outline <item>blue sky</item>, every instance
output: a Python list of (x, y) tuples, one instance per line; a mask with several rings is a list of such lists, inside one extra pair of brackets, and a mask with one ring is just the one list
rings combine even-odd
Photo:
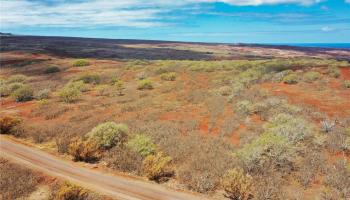
[(350, 43), (350, 0), (152, 0), (11, 0), (0, 0), (1, 32), (9, 32), (17, 34), (36, 35), (71, 36), (88, 37), (136, 39), (171, 40), (180, 41), (246, 43)]

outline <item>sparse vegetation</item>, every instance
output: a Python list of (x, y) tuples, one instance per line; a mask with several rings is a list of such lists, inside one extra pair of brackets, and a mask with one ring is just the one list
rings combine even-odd
[(176, 79), (176, 73), (172, 72), (165, 72), (167, 73), (162, 73), (160, 76), (162, 80), (171, 81), (175, 81)]
[(60, 72), (60, 68), (56, 66), (49, 66), (51, 67), (47, 67), (45, 70), (45, 73), (48, 74)]
[(89, 61), (84, 59), (81, 59), (74, 61), (73, 66), (77, 67), (81, 67), (90, 65)]
[(16, 101), (16, 102), (20, 102), (29, 101), (33, 99), (33, 94), (34, 92), (31, 86), (27, 85), (24, 85), (20, 87), (12, 92), (11, 95)]
[(147, 79), (143, 79), (139, 81), (138, 85), (138, 89), (140, 90), (153, 89), (153, 84), (151, 80)]
[(304, 74), (304, 78), (306, 82), (313, 82), (317, 80), (321, 77), (321, 74), (318, 72), (317, 72), (312, 71), (308, 72)]
[(226, 194), (224, 195), (230, 199), (235, 200), (248, 200), (252, 198), (253, 190), (253, 178), (250, 176), (244, 173), (242, 169), (240, 169), (234, 168), (236, 169), (229, 170), (224, 176), (222, 181), (222, 185)]
[(127, 125), (123, 124), (117, 124), (114, 122), (106, 122), (104, 123), (99, 125), (94, 128), (88, 133), (87, 134), (88, 140), (91, 141), (95, 142), (98, 147), (101, 148), (105, 149), (109, 149), (115, 146), (124, 144), (126, 140), (128, 131), (128, 129)]
[(155, 153), (156, 149), (156, 146), (150, 138), (145, 135), (144, 135), (140, 134), (142, 135), (137, 135), (132, 138), (132, 139), (128, 141), (128, 147), (138, 153), (142, 156), (145, 157), (154, 153)]
[(298, 76), (296, 74), (292, 73), (287, 75), (283, 78), (283, 82), (287, 84), (294, 84), (298, 83)]
[(171, 157), (163, 155), (163, 154), (164, 153), (160, 152), (154, 155), (150, 155), (145, 158), (143, 162), (143, 170), (145, 175), (148, 179), (153, 180), (157, 182), (161, 182), (166, 180), (173, 175), (174, 172), (172, 168), (171, 161)]

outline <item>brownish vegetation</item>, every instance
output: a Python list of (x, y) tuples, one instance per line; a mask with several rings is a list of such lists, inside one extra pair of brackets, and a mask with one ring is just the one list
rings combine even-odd
[[(170, 180), (180, 187), (210, 195), (238, 199), (349, 199), (348, 183), (350, 144), (350, 90), (346, 88), (350, 77), (350, 64), (346, 61), (339, 61), (327, 54), (317, 53), (311, 58), (303, 51), (288, 56), (289, 50), (279, 50), (282, 54), (274, 54), (266, 47), (270, 53), (268, 59), (264, 53), (255, 56), (247, 56), (242, 51), (239, 55), (209, 54), (174, 51), (174, 57), (167, 57), (163, 52), (126, 48), (126, 52), (143, 51), (147, 54), (128, 55), (122, 60), (111, 60), (94, 59), (95, 55), (84, 55), (69, 48), (63, 53), (61, 47), (51, 55), (44, 53), (40, 56), (47, 59), (18, 68), (8, 63), (1, 73), (0, 88), (1, 98), (0, 122), (2, 134), (10, 134), (52, 147), (60, 153), (69, 155), (74, 161), (93, 162), (97, 165), (106, 165), (111, 169), (146, 177), (160, 183)], [(79, 198), (85, 193), (71, 185), (62, 187), (62, 193)], [(29, 51), (20, 56), (12, 52), (2, 52), (4, 57), (34, 59)], [(54, 73), (44, 73), (48, 66), (56, 66), (61, 70)], [(186, 45), (192, 50), (198, 49), (201, 45)], [(33, 89), (31, 98), (27, 98), (27, 88)], [(129, 60), (130, 57), (150, 58), (146, 60)], [(221, 49), (215, 45), (207, 49), (217, 48), (216, 53)], [(14, 98), (19, 93), (26, 98)], [(68, 57), (56, 57), (57, 53)], [(73, 42), (84, 46), (79, 40)], [(77, 60), (78, 57), (90, 59)], [(3, 46), (7, 50), (12, 46)], [(27, 102), (15, 102), (23, 99)], [(187, 58), (178, 60), (173, 58)]]

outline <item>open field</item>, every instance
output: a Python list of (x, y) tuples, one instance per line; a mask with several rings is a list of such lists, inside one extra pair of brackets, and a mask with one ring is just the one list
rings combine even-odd
[[(117, 173), (121, 176), (134, 177), (177, 190), (184, 190), (213, 199), (350, 199), (350, 50), (243, 45), (95, 39), (51, 37), (10, 36), (1, 38), (0, 105), (0, 131), (25, 143), (29, 143), (64, 160), (72, 160), (97, 171)], [(27, 198), (34, 190), (32, 186), (26, 192), (19, 195)], [(107, 193), (112, 198), (118, 198), (117, 194)]]

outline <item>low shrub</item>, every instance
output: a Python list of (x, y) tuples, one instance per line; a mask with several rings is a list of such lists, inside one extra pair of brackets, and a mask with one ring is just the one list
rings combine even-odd
[(153, 142), (151, 138), (145, 135), (144, 135), (138, 134), (140, 135), (137, 135), (130, 140), (128, 142), (128, 147), (138, 153), (142, 156), (145, 157), (149, 155), (154, 154), (156, 150), (156, 146)]
[(27, 76), (19, 74), (20, 75), (13, 75), (9, 77), (6, 81), (7, 84), (14, 83), (23, 83), (27, 81), (28, 80)]
[(253, 106), (251, 102), (247, 100), (242, 100), (244, 101), (237, 102), (235, 106), (235, 111), (236, 111), (241, 114), (246, 115), (247, 115), (251, 114), (253, 110)]
[(265, 132), (271, 133), (276, 135), (280, 135), (285, 137), (288, 138), (289, 142), (295, 144), (304, 140), (308, 137), (311, 136), (313, 131), (311, 125), (309, 124), (303, 119), (302, 118), (290, 115), (291, 114), (280, 113), (270, 119), (268, 123), (264, 126)]
[(4, 83), (0, 85), (0, 95), (3, 96), (8, 96), (16, 90), (19, 89), (19, 88), (24, 86), (24, 84), (19, 82), (15, 82), (15, 83), (6, 84)]
[(32, 171), (21, 166), (17, 164), (10, 163), (10, 162), (0, 157), (0, 199), (6, 200), (21, 199), (27, 199), (28, 195), (35, 191), (38, 184), (39, 179)]
[(17, 102), (21, 102), (28, 101), (33, 99), (33, 90), (31, 86), (27, 85), (24, 85), (20, 87), (12, 92), (11, 95), (16, 101)]
[(64, 88), (60, 90), (59, 95), (60, 99), (66, 103), (72, 103), (79, 99), (79, 98), (81, 95), (81, 90), (80, 92), (79, 88), (73, 87), (64, 87)]
[(114, 82), (113, 86), (117, 92), (118, 97), (119, 96), (122, 96), (123, 95), (124, 85), (123, 81), (119, 80), (118, 80)]
[(296, 74), (292, 73), (287, 75), (283, 78), (283, 82), (287, 84), (294, 84), (298, 83), (298, 76)]
[(128, 129), (127, 125), (123, 124), (117, 124), (114, 122), (106, 122), (99, 125), (94, 128), (88, 133), (85, 135), (87, 136), (89, 141), (94, 141), (99, 148), (108, 149), (109, 149), (115, 146), (124, 144), (127, 138)]
[(230, 199), (235, 200), (248, 200), (252, 198), (253, 188), (253, 179), (250, 175), (246, 174), (245, 174), (243, 170), (238, 168), (237, 168), (230, 170), (226, 173), (222, 179), (222, 186), (225, 192), (225, 196)]
[(89, 61), (85, 59), (79, 59), (75, 61), (74, 60), (73, 66), (77, 67), (81, 67), (90, 65)]
[(218, 93), (223, 96), (228, 96), (232, 94), (232, 88), (228, 86), (223, 86), (218, 89)]
[(45, 89), (38, 91), (38, 93), (36, 95), (36, 99), (41, 100), (47, 99), (49, 98), (50, 90), (51, 89)]
[(95, 73), (86, 73), (88, 74), (84, 74), (77, 78), (78, 81), (82, 81), (87, 84), (87, 83), (98, 84), (101, 82), (101, 76), (99, 74)]
[(243, 165), (248, 171), (255, 172), (263, 171), (265, 167), (272, 166), (282, 169), (285, 168), (291, 168), (293, 161), (295, 157), (295, 151), (293, 147), (289, 142), (287, 138), (283, 136), (270, 133), (264, 133), (250, 143), (245, 145), (237, 151), (236, 155)]
[(141, 175), (142, 169), (141, 171), (143, 157), (137, 152), (134, 151), (129, 148), (121, 147), (115, 147), (108, 152), (106, 156), (104, 156), (104, 160), (107, 164), (107, 166), (113, 169), (124, 172), (132, 173), (137, 175)]
[(47, 74), (60, 72), (60, 68), (56, 66), (49, 66), (51, 67), (47, 67), (44, 72)]
[(346, 199), (350, 196), (350, 192), (349, 187), (350, 189), (350, 174), (349, 163), (345, 160), (339, 160), (331, 167), (327, 173), (326, 179), (325, 182), (326, 186), (327, 186), (333, 189), (339, 193), (342, 198)]
[(304, 74), (304, 78), (306, 82), (312, 82), (318, 80), (321, 76), (322, 75), (318, 72), (310, 71), (312, 72), (308, 72)]
[(175, 81), (176, 79), (176, 73), (172, 72), (168, 72), (166, 73), (162, 73), (160, 76), (160, 77), (162, 80), (171, 81)]
[(153, 84), (151, 80), (147, 79), (143, 79), (142, 81), (141, 79), (138, 83), (138, 89), (141, 90), (149, 89), (153, 89)]
[(329, 66), (328, 69), (328, 74), (335, 78), (336, 78), (340, 77), (341, 73), (338, 67), (336, 66)]
[(11, 116), (3, 116), (1, 117), (0, 118), (0, 134), (11, 134), (15, 127), (21, 123), (21, 120), (18, 118)]
[(59, 189), (56, 194), (55, 197), (56, 200), (86, 200), (88, 196), (88, 192), (84, 189), (83, 188), (72, 184), (67, 182), (65, 182)]
[(94, 141), (91, 140), (85, 141), (80, 138), (76, 137), (77, 138), (73, 138), (68, 148), (68, 153), (73, 156), (74, 161), (94, 162), (98, 160), (100, 157), (100, 153), (99, 149), (97, 145)]
[(149, 180), (152, 180), (158, 182), (162, 182), (168, 180), (174, 173), (171, 162), (172, 161), (171, 157), (167, 156), (164, 156), (162, 152), (156, 153), (158, 154), (148, 156), (144, 159), (142, 168), (145, 175)]
[(348, 89), (350, 89), (350, 80), (345, 80), (344, 83), (344, 87)]

